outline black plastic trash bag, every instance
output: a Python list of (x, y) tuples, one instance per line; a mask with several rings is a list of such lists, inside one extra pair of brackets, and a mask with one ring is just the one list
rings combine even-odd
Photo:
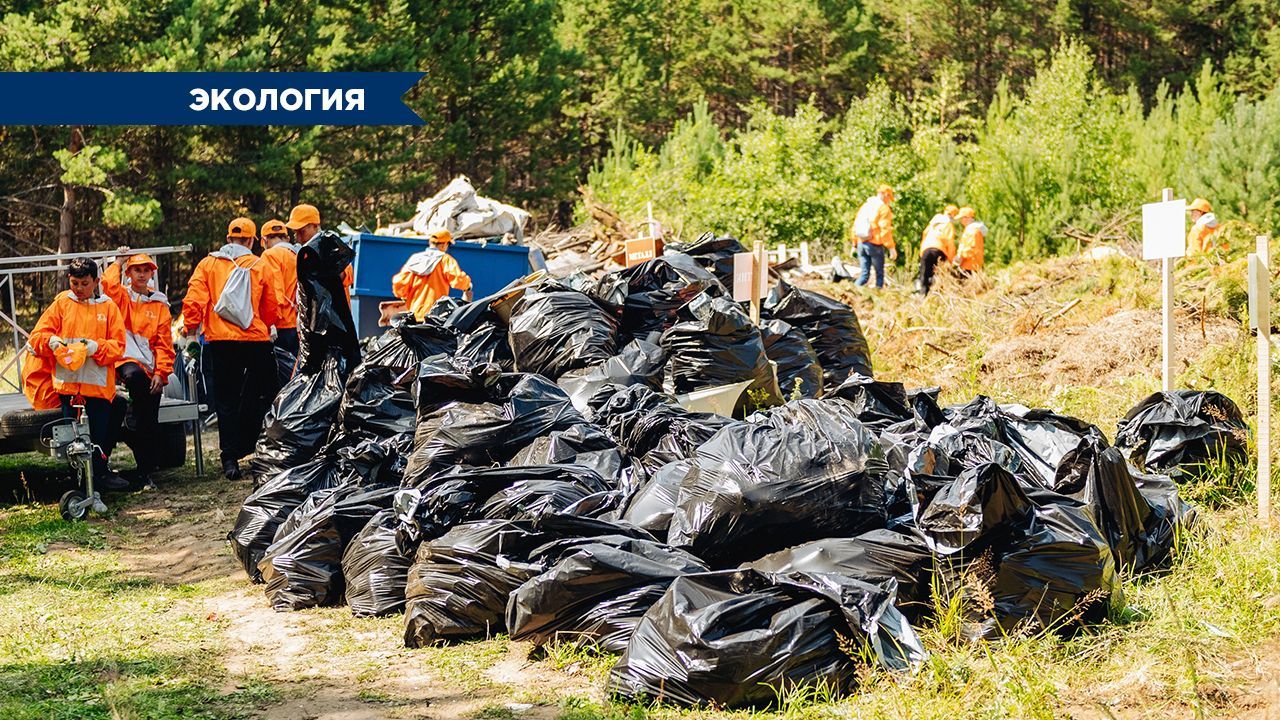
[(1118, 424), (1116, 445), (1135, 466), (1147, 472), (1164, 473), (1179, 481), (1195, 476), (1200, 465), (1212, 460), (1243, 461), (1249, 429), (1238, 406), (1226, 396), (1214, 391), (1179, 390), (1154, 393), (1132, 408)]
[(632, 467), (630, 460), (604, 431), (595, 425), (583, 423), (564, 430), (554, 431), (536, 439), (511, 458), (510, 465), (581, 465), (593, 470), (618, 490), (630, 491), (638, 480), (638, 471)]
[(569, 371), (599, 364), (616, 355), (618, 347), (617, 321), (589, 296), (548, 280), (535, 289), (528, 290), (515, 304), (510, 321), (509, 339), (517, 370), (521, 372), (537, 373), (554, 380)]
[(653, 533), (658, 539), (667, 540), (672, 517), (677, 509), (680, 487), (684, 484), (686, 477), (692, 470), (692, 461), (685, 459), (670, 462), (655, 471), (641, 487), (627, 499), (620, 516), (624, 521)]
[(731, 288), (733, 283), (734, 255), (749, 251), (737, 239), (729, 236), (717, 236), (711, 232), (705, 232), (692, 243), (668, 243), (665, 247), (666, 251), (682, 253), (691, 257), (701, 266), (711, 272), (725, 288)]
[(353, 614), (358, 617), (385, 616), (401, 611), (404, 606), (408, 571), (413, 561), (414, 552), (402, 550), (397, 541), (397, 530), (399, 523), (394, 508), (379, 510), (351, 541), (342, 557), (341, 570), (346, 582), (345, 599)]
[(1109, 546), (1084, 507), (1071, 503), (1056, 503), (1037, 506), (1030, 521), (1008, 548), (1000, 552), (991, 591), (994, 602), (994, 615), (969, 631), (993, 639), (1029, 623), (1031, 632), (1047, 629), (1066, 635), (1081, 624), (1093, 624), (1105, 620), (1111, 607), (1124, 602), (1120, 582)]
[(267, 550), (259, 565), (266, 588), (266, 594), (273, 608), (279, 611), (338, 604), (342, 601), (345, 588), (341, 564), (347, 545), (378, 511), (389, 507), (395, 492), (394, 487), (374, 487), (344, 486), (338, 488), (311, 512), (299, 519), (295, 529), (277, 538)]
[(1023, 525), (1031, 508), (1031, 503), (1022, 487), (1007, 467), (995, 462), (982, 462), (958, 468), (945, 452), (922, 446), (913, 452), (912, 463), (906, 479), (906, 487), (916, 527), (931, 550), (940, 555), (950, 555), (964, 552), (967, 557), (975, 557), (980, 550), (1006, 537), (1015, 527)]
[(531, 374), (503, 374), (490, 384), (475, 388), (458, 388), (453, 396), (472, 397), (471, 401), (456, 401), (423, 415), (422, 410), (434, 393), (423, 391), (423, 374), (419, 374), (419, 418), (414, 447), (406, 473), (407, 482), (415, 483), (454, 464), (485, 466), (507, 462), (535, 439), (559, 430), (566, 430), (587, 422), (559, 387), (543, 376)]
[(248, 465), (250, 473), (259, 484), (270, 476), (285, 469), (293, 467), (313, 458), (326, 441), (343, 397), (343, 379), (339, 371), (340, 359), (332, 357), (316, 372), (300, 372), (276, 395), (264, 421), (264, 426), (257, 442), (254, 455)]
[(660, 391), (667, 359), (664, 350), (660, 347), (644, 340), (634, 340), (622, 348), (617, 355), (597, 366), (568, 372), (559, 378), (558, 384), (570, 397), (579, 410), (585, 411), (589, 405), (589, 400), (603, 388), (609, 385), (624, 387), (639, 385)]
[[(655, 469), (672, 460), (686, 457), (721, 428), (735, 421), (725, 417), (708, 413), (691, 413), (678, 405), (673, 397), (658, 393), (644, 386), (618, 387), (605, 387), (592, 398), (590, 417), (609, 433), (623, 450), (634, 458), (642, 458), (645, 466)], [(648, 458), (655, 453), (663, 457), (654, 464)]]
[(590, 496), (606, 490), (593, 490), (578, 482), (562, 480), (521, 480), (497, 492), (489, 498), (481, 509), (480, 514), (483, 519), (532, 520), (545, 514), (566, 512)]
[(297, 362), (297, 356), (277, 345), (273, 347), (273, 353), (276, 363), (278, 387), (284, 388), (293, 376), (294, 369)]
[(1117, 449), (1108, 447), (1104, 438), (1095, 431), (1060, 461), (1052, 491), (1081, 501), (1110, 545), (1117, 568), (1139, 573), (1157, 567), (1169, 558), (1177, 530), (1192, 518), (1189, 508), (1178, 498), (1176, 486), (1166, 477), (1134, 476), (1122, 454)]
[(339, 414), (340, 426), (347, 432), (364, 431), (384, 436), (414, 431), (415, 426), (415, 405), (412, 393), (413, 375), (408, 373), (425, 359), (440, 354), (452, 354), (457, 342), (455, 334), (436, 320), (429, 317), (423, 323), (414, 323), (410, 314), (396, 318), (385, 332), (374, 340), (365, 351), (364, 361), (351, 374), (347, 381)]
[(477, 364), (484, 363), (492, 363), (497, 365), (505, 372), (515, 372), (515, 360), (508, 337), (508, 328), (494, 312), (490, 311), (483, 315), (482, 321), (467, 332), (459, 336), (456, 356)]
[(282, 522), (314, 492), (336, 485), (339, 481), (339, 476), (331, 458), (321, 456), (270, 477), (243, 502), (233, 528), (228, 535), (233, 551), (251, 580), (256, 583), (263, 581), (258, 565)]
[(916, 418), (912, 404), (902, 383), (878, 381), (854, 371), (839, 386), (828, 388), (824, 397), (836, 397), (852, 402), (857, 418), (873, 430), (881, 431), (894, 424)]
[(714, 297), (705, 293), (696, 297), (679, 310), (677, 322), (662, 334), (661, 345), (669, 356), (668, 369), (674, 391), (682, 394), (701, 389), (747, 381), (752, 382), (740, 400), (744, 405), (751, 391), (763, 391), (767, 404), (776, 404), (782, 401), (776, 378), (767, 357), (759, 331), (740, 307), (726, 297)]
[[(512, 640), (529, 640), (539, 645), (552, 641), (576, 642), (617, 653), (624, 651), (634, 628), (644, 614), (662, 595), (675, 577), (709, 571), (704, 562), (686, 552), (650, 541), (619, 536), (605, 536), (585, 543), (575, 541), (559, 552), (550, 568), (527, 581), (510, 594), (505, 619)], [(535, 554), (547, 554), (540, 549)]]
[(421, 544), (408, 577), (405, 618), (405, 646), (419, 647), (438, 642), (488, 636), (504, 631), (506, 606), (511, 592), (543, 569), (539, 564), (529, 562), (529, 555), (539, 546), (569, 537), (586, 537), (619, 534), (652, 539), (641, 531), (590, 518), (551, 515), (532, 521), (483, 520), (461, 524), (439, 537)]
[(813, 346), (824, 372), (824, 384), (835, 388), (854, 371), (869, 377), (873, 376), (869, 347), (853, 309), (846, 305), (824, 295), (792, 286), (781, 282), (770, 293), (766, 301), (764, 312), (767, 317), (780, 319), (801, 330)]
[(783, 693), (798, 686), (824, 686), (837, 696), (855, 687), (858, 664), (841, 645), (871, 646), (880, 664), (897, 670), (923, 655), (917, 637), (893, 604), (895, 591), (833, 576), (767, 575), (747, 569), (678, 577), (639, 622), (622, 657), (612, 669), (607, 684), (608, 693), (639, 702), (658, 702), (691, 706), (709, 704), (725, 707), (774, 705)]
[(341, 275), (354, 259), (355, 253), (336, 232), (322, 230), (298, 250), (297, 257), (298, 329), (299, 339), (298, 373), (315, 373), (329, 356), (334, 355), (342, 357), (345, 363), (344, 374), (360, 362), (359, 339)]
[(661, 333), (675, 323), (678, 310), (700, 293), (714, 288), (716, 293), (723, 293), (724, 289), (712, 273), (702, 267), (687, 255), (669, 252), (662, 256), (607, 274), (600, 279), (591, 295), (607, 305), (621, 308), (620, 331), (625, 338), (642, 337), (650, 333)]
[(795, 572), (838, 575), (862, 581), (872, 585), (882, 585), (892, 578), (897, 582), (899, 608), (910, 617), (918, 618), (931, 608), (932, 577), (934, 569), (934, 556), (920, 536), (907, 527), (895, 530), (876, 529), (851, 538), (830, 538), (813, 541), (770, 554), (741, 566), (762, 572), (787, 574)]
[(776, 363), (778, 382), (782, 395), (787, 399), (820, 397), (823, 392), (823, 371), (815, 351), (803, 332), (781, 320), (773, 319), (761, 321), (760, 332), (768, 359)]
[(760, 423), (736, 423), (725, 427), (695, 451), (692, 466), (679, 491), (678, 506), (672, 518), (668, 540), (673, 545), (687, 548), (716, 567), (735, 565), (800, 542), (839, 535), (852, 535), (884, 525), (884, 465), (880, 444), (858, 421), (833, 414), (831, 426), (820, 429), (779, 418)]

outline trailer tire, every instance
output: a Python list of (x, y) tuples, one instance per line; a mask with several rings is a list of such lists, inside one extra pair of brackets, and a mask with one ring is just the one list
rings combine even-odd
[(38, 437), (46, 424), (62, 417), (60, 410), (18, 410), (5, 414), (0, 420), (0, 433), (9, 438), (22, 437)]
[(159, 426), (156, 449), (156, 460), (160, 469), (169, 469), (181, 467), (186, 463), (187, 440), (185, 430), (185, 423), (167, 423)]

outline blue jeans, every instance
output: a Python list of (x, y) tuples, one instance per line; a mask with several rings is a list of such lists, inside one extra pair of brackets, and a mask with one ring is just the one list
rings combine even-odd
[(866, 285), (870, 277), (872, 268), (874, 268), (877, 288), (884, 288), (885, 247), (866, 242), (858, 243), (857, 252), (860, 269), (860, 273), (856, 284), (860, 286)]

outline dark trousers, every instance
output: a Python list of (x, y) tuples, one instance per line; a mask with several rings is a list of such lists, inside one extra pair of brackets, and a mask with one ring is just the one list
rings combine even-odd
[(942, 251), (935, 248), (930, 248), (923, 251), (920, 262), (920, 286), (923, 293), (927, 294), (930, 290), (938, 264), (946, 259)]
[[(85, 411), (89, 425), (90, 439), (99, 449), (105, 452), (109, 447), (114, 434), (111, 425), (111, 402), (102, 398), (84, 397)], [(95, 452), (93, 460), (93, 472), (95, 479), (104, 477), (108, 470), (106, 455), (101, 452)], [(74, 395), (59, 395), (63, 417), (73, 419), (77, 416), (72, 404)]]
[[(275, 341), (275, 348), (277, 352), (276, 359), (278, 370), (278, 383), (281, 387), (291, 379), (299, 350), (298, 330), (294, 328), (277, 328), (277, 337)], [(284, 362), (285, 359), (280, 356), (279, 351), (285, 352), (295, 360), (295, 364), (288, 364)]]
[(219, 441), (222, 462), (236, 461), (252, 453), (265, 416), (278, 389), (277, 375), (272, 342), (209, 341), (203, 351), (213, 382), (213, 404), (218, 421)]
[[(155, 444), (158, 431), (158, 411), (162, 396), (151, 392), (151, 377), (138, 363), (130, 362), (117, 368), (117, 381), (124, 385), (129, 394), (132, 417), (134, 422), (135, 438), (133, 448), (137, 470), (146, 473), (156, 469)], [(107, 454), (111, 453), (121, 437), (127, 407), (117, 402), (113, 406), (112, 428), (114, 433)]]
[(884, 272), (886, 251), (884, 247), (866, 242), (860, 242), (857, 247), (857, 252), (860, 269), (856, 285), (863, 286), (867, 284), (874, 269), (876, 288), (882, 288), (884, 284)]

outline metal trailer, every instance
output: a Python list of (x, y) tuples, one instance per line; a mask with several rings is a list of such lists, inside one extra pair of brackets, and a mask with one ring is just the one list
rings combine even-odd
[[(411, 255), (430, 246), (425, 238), (394, 237), (363, 233), (346, 236), (346, 240), (356, 251), (354, 263), (354, 284), (352, 290), (352, 312), (360, 338), (379, 334), (380, 303), (394, 301), (391, 285), (392, 279)], [(454, 243), (450, 253), (472, 280), (474, 296), (480, 298), (496, 293), (512, 282), (534, 271), (545, 269), (545, 261), (540, 250), (523, 245), (504, 245), (492, 240), (461, 240)]]
[[(0, 319), (12, 333), (14, 356), (0, 368), (0, 454), (47, 451), (56, 456), (66, 457), (65, 448), (54, 447), (47, 431), (62, 420), (61, 410), (33, 410), (22, 391), (20, 381), (14, 382), (13, 375), (30, 334), (17, 320), (14, 276), (25, 274), (64, 271), (66, 266), (58, 263), (80, 257), (98, 260), (115, 255), (115, 250), (76, 253), (0, 258), (0, 297), (6, 297), (11, 315), (0, 310)], [(177, 366), (160, 408), (161, 438), (156, 438), (162, 455), (168, 454), (167, 466), (176, 466), (185, 462), (185, 436), (189, 431), (194, 441), (196, 474), (204, 475), (202, 441), (199, 429), (199, 415), (204, 408), (198, 402), (194, 366), (182, 367), (183, 359), (179, 353)], [(154, 256), (192, 251), (191, 245), (136, 249)], [(175, 464), (180, 447), (182, 460)]]

